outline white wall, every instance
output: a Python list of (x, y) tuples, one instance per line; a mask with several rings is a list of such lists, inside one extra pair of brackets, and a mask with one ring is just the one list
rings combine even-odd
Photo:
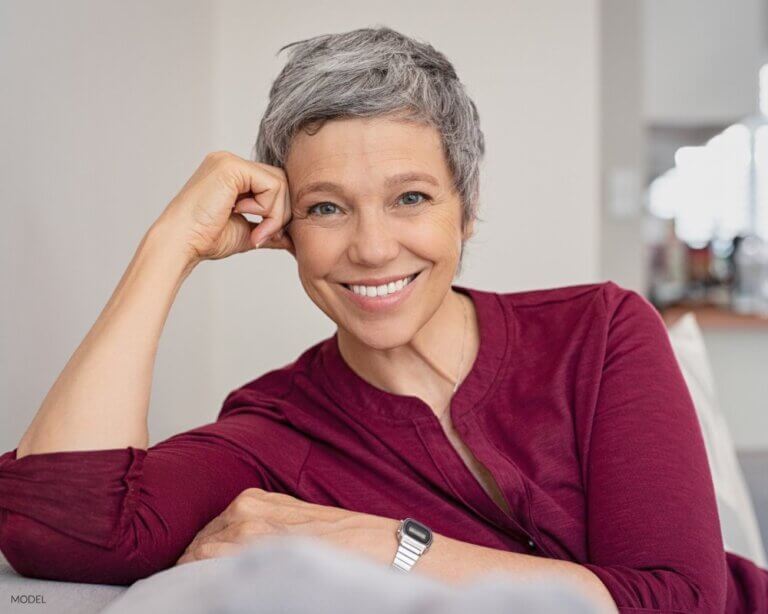
[(768, 2), (764, 0), (644, 0), (644, 25), (648, 42), (645, 48), (645, 87), (644, 105), (647, 120), (651, 123), (702, 124), (726, 124), (757, 110), (757, 71), (761, 63), (768, 61), (766, 42), (768, 35)]
[[(111, 1), (17, 1), (0, 3), (0, 136), (0, 200), (3, 214), (0, 261), (3, 288), (0, 321), (0, 449), (14, 448), (60, 371), (101, 312), (146, 230), (213, 146), (211, 11), (208, 2), (180, 0), (155, 3)], [(160, 342), (152, 400), (151, 427), (155, 436), (190, 427), (211, 416), (222, 393), (211, 383), (212, 302), (206, 271), (197, 271), (181, 289)]]
[(647, 292), (647, 270), (642, 228), (642, 193), (646, 164), (646, 139), (643, 118), (642, 97), (643, 93), (642, 68), (644, 41), (642, 14), (642, 0), (601, 0), (600, 39), (600, 87), (601, 211), (600, 254), (601, 276), (641, 293)]
[[(276, 4), (245, 1), (71, 2), (6, 2), (0, 6), (0, 80), (5, 90), (0, 102), (0, 190), (5, 218), (0, 256), (4, 289), (2, 311), (0, 449), (13, 448), (57, 376), (106, 303), (145, 231), (209, 150), (224, 149), (249, 156), (270, 84), (286, 57), (274, 55), (282, 44), (317, 34), (382, 23), (429, 41), (450, 57), (479, 107), (487, 140), (481, 215), (485, 220), (466, 252), (465, 274), (457, 283), (501, 291), (595, 281), (599, 279), (599, 135), (598, 0), (522, 0), (484, 3), (396, 2), (382, 6), (302, 0), (287, 11)], [(266, 251), (202, 264), (188, 279), (171, 311), (158, 353), (150, 416), (152, 442), (215, 418), (226, 392), (290, 360), (312, 343), (332, 333), (333, 327), (303, 293), (289, 254)]]

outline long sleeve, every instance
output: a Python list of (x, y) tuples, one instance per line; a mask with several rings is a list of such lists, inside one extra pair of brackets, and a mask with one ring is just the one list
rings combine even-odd
[[(199, 530), (229, 504), (238, 494), (250, 486), (287, 493), (295, 487), (295, 468), (302, 459), (302, 440), (269, 404), (253, 402), (247, 390), (239, 389), (228, 396), (217, 421), (174, 436), (145, 450), (133, 448), (32, 454), (16, 460), (16, 450), (0, 455), (0, 549), (16, 571), (25, 576), (70, 581), (118, 584), (127, 584), (173, 565)], [(285, 469), (275, 468), (276, 459), (285, 459)], [(270, 458), (270, 468), (261, 460)]]
[(587, 468), (587, 526), (589, 562), (586, 566), (604, 582), (622, 612), (652, 612), (721, 613), (725, 611), (727, 579), (727, 569), (714, 490), (703, 439), (693, 403), (674, 354), (663, 321), (653, 307), (640, 295), (611, 284), (606, 290), (606, 307), (610, 318), (601, 384), (591, 432)]

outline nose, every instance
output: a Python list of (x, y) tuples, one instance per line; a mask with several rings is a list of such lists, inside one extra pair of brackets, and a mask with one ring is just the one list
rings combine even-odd
[(388, 220), (386, 214), (380, 211), (367, 210), (360, 213), (353, 229), (353, 236), (349, 244), (348, 253), (350, 261), (363, 267), (372, 268), (380, 268), (396, 258), (399, 251), (399, 242), (394, 228)]

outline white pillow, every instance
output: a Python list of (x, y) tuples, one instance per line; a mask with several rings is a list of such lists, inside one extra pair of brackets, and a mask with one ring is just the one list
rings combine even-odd
[(729, 551), (749, 559), (765, 569), (768, 565), (754, 508), (725, 418), (718, 405), (713, 378), (702, 334), (693, 312), (684, 315), (669, 328), (670, 340), (693, 400), (702, 431), (714, 484), (725, 550)]

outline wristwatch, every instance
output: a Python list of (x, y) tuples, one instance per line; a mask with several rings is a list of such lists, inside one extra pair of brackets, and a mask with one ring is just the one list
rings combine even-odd
[(397, 530), (398, 548), (392, 564), (393, 568), (405, 573), (409, 572), (416, 562), (423, 554), (427, 552), (432, 543), (433, 539), (432, 531), (428, 527), (412, 518), (406, 518), (401, 520)]

